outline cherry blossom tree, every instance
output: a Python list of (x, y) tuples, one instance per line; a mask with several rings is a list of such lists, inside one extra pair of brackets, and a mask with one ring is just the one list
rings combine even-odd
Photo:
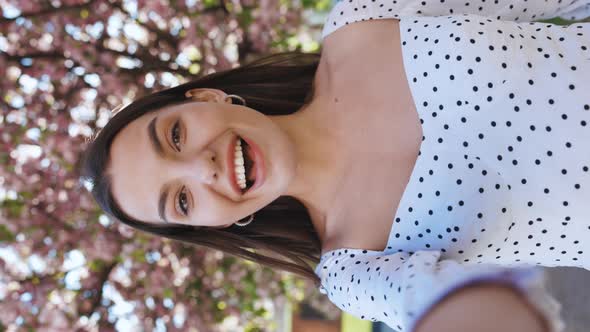
[(273, 331), (279, 303), (307, 299), (332, 318), (340, 312), (304, 280), (214, 251), (201, 249), (138, 232), (103, 215), (79, 179), (80, 156), (90, 136), (106, 124), (114, 107), (149, 93), (180, 84), (195, 77), (235, 66), (272, 52), (293, 51), (316, 52), (323, 22), (331, 1), (241, 0), (88, 0), (60, 0), (32, 1), (0, 0), (0, 165), (0, 330), (74, 331), (147, 330), (163, 328), (169, 331)]

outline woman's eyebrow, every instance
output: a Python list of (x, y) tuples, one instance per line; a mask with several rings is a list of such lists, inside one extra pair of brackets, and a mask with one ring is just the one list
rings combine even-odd
[(169, 185), (164, 185), (164, 186), (160, 192), (158, 206), (158, 213), (162, 220), (163, 220), (167, 223), (169, 223), (168, 219), (166, 217), (166, 203), (169, 191)]
[(147, 129), (148, 131), (148, 136), (153, 147), (153, 148), (160, 157), (164, 158), (164, 153), (162, 145), (159, 139), (158, 138), (156, 130), (156, 123), (158, 116), (155, 116), (150, 122)]

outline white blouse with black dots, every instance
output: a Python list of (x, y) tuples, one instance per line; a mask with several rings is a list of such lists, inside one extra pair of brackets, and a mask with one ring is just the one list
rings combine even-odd
[(431, 306), (459, 287), (484, 280), (507, 284), (519, 289), (551, 323), (551, 331), (562, 331), (565, 325), (559, 316), (560, 305), (543, 289), (542, 274), (535, 266), (572, 266), (590, 269), (590, 62), (590, 23), (578, 23), (566, 26), (524, 21), (558, 16), (569, 19), (580, 19), (590, 16), (590, 1), (463, 1), (343, 0), (335, 4), (324, 27), (323, 38), (343, 25), (365, 20), (399, 18), (404, 67), (424, 134), (415, 165), (392, 222), (387, 248), (383, 251), (343, 248), (324, 253), (315, 271), (322, 281), (320, 291), (341, 309), (361, 319), (384, 322), (395, 330), (410, 331)]

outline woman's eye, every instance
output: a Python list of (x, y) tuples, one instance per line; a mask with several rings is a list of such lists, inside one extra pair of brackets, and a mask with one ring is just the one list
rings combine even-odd
[(179, 148), (180, 142), (180, 132), (179, 121), (176, 121), (172, 128), (171, 137), (173, 144), (177, 150), (178, 151), (180, 151), (180, 146)]
[(186, 216), (188, 215), (188, 201), (186, 193), (184, 190), (185, 188), (183, 187), (178, 197), (178, 201), (180, 209), (181, 210), (183, 215)]

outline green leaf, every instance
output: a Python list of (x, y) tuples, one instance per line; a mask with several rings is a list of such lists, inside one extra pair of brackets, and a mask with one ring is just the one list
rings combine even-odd
[(104, 270), (105, 263), (103, 260), (97, 259), (95, 259), (90, 262), (89, 267), (91, 271), (96, 272), (101, 271), (103, 268)]
[(220, 269), (225, 272), (229, 271), (230, 268), (235, 264), (236, 264), (236, 259), (233, 257), (224, 257), (220, 264)]
[(256, 282), (254, 279), (254, 275), (252, 271), (248, 271), (246, 275), (242, 280), (242, 286), (244, 290), (247, 294), (249, 294), (250, 298), (256, 298), (258, 297), (256, 292), (257, 286)]
[(189, 284), (188, 288), (192, 289), (198, 293), (202, 288), (202, 281), (200, 279), (196, 279), (191, 283)]
[(0, 242), (13, 242), (15, 239), (15, 235), (4, 225), (0, 225)]
[(219, 6), (219, 1), (217, 0), (203, 0), (202, 2), (205, 8), (209, 8)]
[(12, 200), (8, 199), (0, 203), (0, 208), (4, 209), (7, 213), (10, 218), (16, 218), (20, 216), (24, 207), (25, 203), (19, 200)]
[(332, 0), (318, 0), (320, 1), (315, 1), (315, 8), (316, 10), (321, 12), (330, 10), (332, 6), (331, 1)]
[(142, 249), (135, 249), (131, 254), (131, 256), (134, 260), (138, 262), (144, 263), (146, 262), (145, 253)]
[(28, 191), (23, 191), (18, 194), (25, 200), (30, 200), (34, 198), (34, 194), (32, 192)]
[(173, 293), (172, 289), (169, 288), (165, 288), (167, 289), (164, 289), (163, 293), (163, 297), (167, 298), (165, 297), (171, 298), (173, 297)]
[(248, 8), (244, 8), (242, 12), (237, 14), (237, 18), (240, 26), (242, 27), (246, 27), (250, 25), (253, 21), (252, 12), (252, 10)]
[[(8, 163), (9, 159), (9, 154), (7, 153), (0, 153), (0, 164), (4, 165)], [(1, 332), (1, 329), (0, 331)]]
[(315, 0), (302, 0), (302, 4), (303, 8), (314, 8), (315, 4)]

